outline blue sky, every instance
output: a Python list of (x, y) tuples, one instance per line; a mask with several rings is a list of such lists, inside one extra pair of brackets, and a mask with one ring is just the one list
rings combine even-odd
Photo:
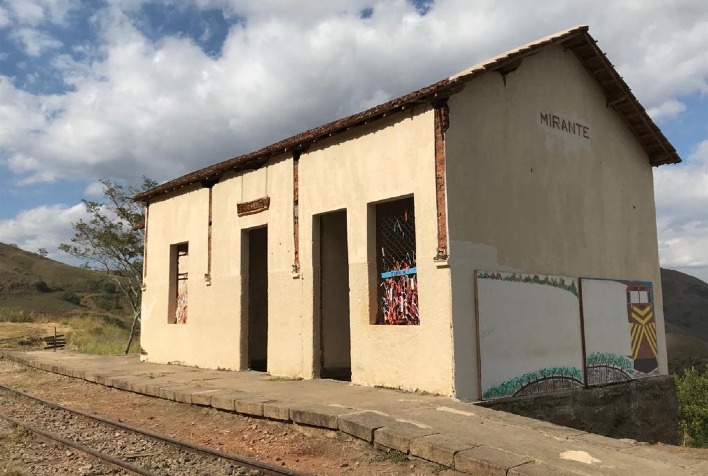
[(657, 218), (661, 264), (708, 280), (708, 10), (703, 1), (643, 2), (628, 0), (597, 2), (482, 0), (347, 0), (311, 1), (277, 0), (95, 0), (0, 0), (0, 242), (15, 243), (31, 252), (45, 247), (53, 258), (68, 261), (55, 247), (71, 237), (71, 224), (83, 215), (80, 199), (100, 197), (99, 177), (137, 183), (144, 174), (160, 182), (260, 147), (303, 130), (358, 111), (419, 88), (508, 49), (578, 24), (588, 24), (594, 37), (684, 159), (683, 165), (655, 168)]

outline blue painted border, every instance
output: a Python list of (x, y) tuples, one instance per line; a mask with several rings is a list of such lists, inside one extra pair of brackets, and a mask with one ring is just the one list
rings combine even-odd
[(383, 279), (399, 276), (406, 275), (417, 274), (417, 267), (413, 267), (406, 269), (389, 271), (380, 274), (380, 278)]

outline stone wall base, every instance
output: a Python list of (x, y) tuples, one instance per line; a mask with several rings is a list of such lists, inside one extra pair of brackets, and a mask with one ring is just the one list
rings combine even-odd
[(676, 444), (679, 438), (678, 425), (678, 404), (675, 384), (673, 376), (657, 376), (642, 379), (591, 387), (528, 396), (514, 397), (482, 402), (483, 406), (615, 438), (629, 438), (641, 441)]

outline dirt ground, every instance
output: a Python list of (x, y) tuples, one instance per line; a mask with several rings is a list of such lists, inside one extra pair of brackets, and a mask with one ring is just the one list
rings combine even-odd
[(452, 476), (460, 473), (426, 461), (410, 458), (400, 453), (377, 450), (364, 442), (329, 431), (246, 417), (213, 409), (168, 401), (109, 388), (81, 380), (24, 367), (0, 358), (0, 384), (4, 384), (59, 403), (191, 442), (234, 454), (247, 456), (263, 461), (318, 475), (387, 475)]

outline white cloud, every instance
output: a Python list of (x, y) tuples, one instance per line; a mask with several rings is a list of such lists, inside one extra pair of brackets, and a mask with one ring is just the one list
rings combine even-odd
[(703, 140), (687, 160), (685, 164), (659, 167), (655, 173), (655, 187), (659, 241), (659, 249), (662, 266), (691, 273), (708, 281), (708, 140)]
[(26, 25), (36, 26), (44, 22), (49, 22), (55, 24), (64, 24), (68, 13), (72, 10), (81, 6), (80, 0), (12, 0), (9, 5), (12, 10), (13, 16), (18, 23)]
[(652, 108), (647, 111), (654, 121), (659, 122), (676, 118), (687, 109), (686, 104), (674, 99), (669, 99), (655, 107)]
[(40, 23), (44, 20), (44, 11), (40, 3), (29, 0), (15, 0), (9, 4), (13, 10), (14, 16), (18, 22), (25, 24), (36, 25)]
[(62, 43), (49, 34), (33, 28), (24, 27), (15, 31), (13, 36), (20, 44), (22, 48), (28, 56), (35, 57), (39, 56), (48, 50), (56, 49), (62, 46)]
[[(579, 7), (561, 1), (521, 7), (516, 2), (438, 0), (426, 16), (420, 16), (411, 3), (401, 0), (311, 2), (269, 1), (197, 1), (201, 8), (224, 6), (232, 16), (242, 15), (247, 23), (232, 25), (219, 58), (210, 57), (188, 38), (165, 38), (155, 44), (143, 36), (124, 11), (136, 9), (142, 2), (115, 2), (95, 14), (94, 22), (101, 32), (100, 57), (91, 55), (82, 63), (59, 54), (53, 64), (75, 90), (56, 96), (27, 97), (15, 107), (26, 116), (42, 115), (45, 126), (17, 121), (18, 135), (33, 135), (32, 142), (21, 137), (3, 144), (7, 154), (36, 158), (35, 169), (22, 168), (27, 183), (78, 175), (87, 178), (110, 175), (132, 180), (144, 174), (164, 180), (227, 158), (410, 91), (458, 71), (486, 57), (557, 30), (589, 20), (591, 30), (657, 119), (671, 119), (683, 110), (677, 96), (705, 90), (707, 81), (704, 50), (706, 41), (705, 14), (696, 2), (685, 1), (675, 5), (649, 4), (640, 8), (631, 0)], [(29, 54), (38, 54), (57, 45), (51, 37), (35, 35), (40, 30), (18, 29)], [(50, 18), (52, 3), (58, 19), (70, 8), (68, 2), (44, 2), (40, 5), (43, 17)], [(26, 23), (40, 17), (36, 5), (20, 3)], [(374, 7), (372, 18), (360, 20), (359, 11), (368, 6)], [(628, 29), (623, 18), (637, 18), (636, 27)]]
[(47, 249), (50, 258), (67, 261), (68, 256), (57, 249), (59, 243), (68, 243), (73, 235), (71, 224), (87, 217), (83, 204), (78, 204), (73, 206), (57, 205), (42, 206), (21, 212), (14, 218), (7, 220), (0, 220), (0, 242), (17, 244), (21, 248), (25, 250), (35, 252), (40, 248)]
[(6, 26), (10, 23), (9, 16), (7, 10), (6, 10), (0, 6), (0, 28), (2, 28)]
[(27, 155), (23, 152), (31, 148), (33, 131), (41, 131), (48, 125), (48, 115), (57, 110), (49, 106), (52, 101), (47, 98), (41, 98), (18, 89), (13, 85), (9, 79), (0, 75), (0, 153), (4, 149), (15, 155)]
[[(94, 180), (99, 176), (136, 181), (144, 174), (163, 181), (250, 150), (429, 84), (500, 52), (573, 25), (584, 23), (656, 121), (671, 121), (685, 112), (685, 96), (708, 92), (708, 65), (705, 49), (708, 39), (708, 13), (702, 0), (679, 0), (675, 2), (640, 2), (633, 0), (576, 3), (558, 0), (522, 3), (510, 0), (437, 0), (423, 17), (406, 0), (338, 0), (319, 2), (287, 0), (192, 0), (200, 8), (224, 8), (228, 18), (246, 18), (230, 28), (219, 57), (209, 57), (188, 37), (167, 37), (153, 43), (140, 32), (127, 12), (137, 12), (143, 0), (110, 0), (91, 20), (101, 37), (98, 45), (66, 45), (87, 52), (80, 62), (63, 53), (55, 55), (52, 64), (72, 89), (61, 95), (33, 95), (20, 90), (0, 75), (0, 157), (25, 184), (70, 178)], [(703, 144), (683, 165), (657, 169), (657, 200), (663, 264), (676, 267), (705, 265), (704, 227), (697, 203), (705, 208), (705, 156)], [(64, 22), (77, 3), (67, 0), (15, 1), (7, 9), (29, 54), (40, 54), (56, 46), (41, 25)], [(374, 15), (363, 21), (358, 13), (369, 6)], [(171, 9), (177, 4), (164, 0)]]
[(104, 184), (99, 181), (95, 181), (90, 183), (85, 189), (83, 195), (88, 198), (93, 199), (100, 198), (104, 197), (104, 192), (105, 188)]

